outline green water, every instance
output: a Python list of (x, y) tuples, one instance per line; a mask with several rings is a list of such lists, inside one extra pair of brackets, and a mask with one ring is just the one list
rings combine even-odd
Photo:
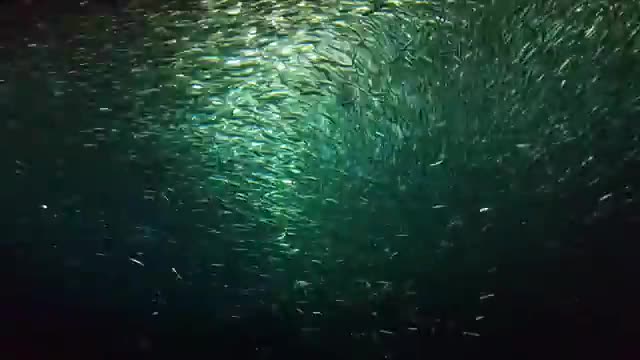
[[(639, 90), (634, 79), (640, 75), (640, 7), (633, 2), (539, 1), (525, 3), (397, 1), (235, 2), (132, 2), (117, 9), (95, 3), (29, 12), (31, 23), (3, 20), (16, 36), (2, 36), (0, 74), (3, 213), (2, 253), (6, 255), (7, 300), (21, 337), (40, 341), (68, 353), (150, 354), (171, 350), (211, 355), (221, 348), (245, 357), (315, 356), (325, 358), (424, 358), (430, 354), (455, 352), (502, 340), (517, 353), (554, 347), (593, 355), (586, 343), (603, 349), (628, 337), (634, 317), (633, 232), (637, 225)], [(87, 347), (53, 333), (79, 333)]]

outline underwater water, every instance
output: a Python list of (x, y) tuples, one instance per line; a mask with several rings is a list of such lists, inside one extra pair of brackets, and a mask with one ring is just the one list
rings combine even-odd
[(630, 358), (638, 315), (637, 250), (639, 166), (640, 54), (640, 6), (634, 2), (554, 1), (511, 2), (481, 1), (131, 1), (3, 4), (0, 73), (2, 220), (1, 237), (3, 330), (9, 354), (22, 359), (36, 354), (96, 358), (172, 355), (248, 358), (417, 359), (477, 354), (488, 349), (518, 356)]

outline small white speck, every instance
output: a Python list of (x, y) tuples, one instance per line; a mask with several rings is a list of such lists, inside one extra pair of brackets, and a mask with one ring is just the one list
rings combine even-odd
[(495, 296), (495, 294), (491, 293), (483, 295), (480, 296), (480, 300), (485, 300), (491, 298)]
[(487, 212), (491, 209), (487, 207), (484, 207), (480, 209), (479, 212), (482, 213)]
[(311, 283), (303, 280), (296, 280), (294, 284), (294, 288), (304, 288), (310, 285), (311, 285)]
[(129, 258), (130, 261), (134, 263), (143, 267), (144, 267), (144, 264), (140, 261), (136, 259), (132, 258)]
[(174, 274), (176, 275), (176, 279), (178, 280), (182, 280), (182, 277), (173, 266), (171, 269)]
[(46, 209), (49, 207), (45, 204), (41, 204), (40, 206), (42, 209)]
[(160, 312), (154, 311), (152, 314), (152, 316), (157, 316), (159, 313)]
[(479, 333), (475, 332), (470, 332), (464, 331), (462, 334), (466, 336), (470, 336), (479, 337), (480, 335)]
[(608, 193), (599, 198), (599, 201), (603, 201), (608, 199), (612, 197), (613, 195), (612, 193)]

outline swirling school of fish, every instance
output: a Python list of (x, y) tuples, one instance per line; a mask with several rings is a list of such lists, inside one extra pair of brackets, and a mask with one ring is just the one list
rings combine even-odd
[[(350, 302), (395, 291), (411, 298), (418, 291), (414, 279), (392, 275), (403, 264), (418, 272), (432, 253), (457, 245), (449, 234), (457, 228), (476, 227), (465, 232), (482, 233), (498, 225), (496, 213), (525, 205), (526, 201), (593, 185), (615, 166), (600, 156), (608, 151), (595, 138), (597, 130), (605, 126), (628, 136), (617, 144), (622, 163), (638, 157), (631, 149), (639, 131), (628, 128), (627, 116), (638, 112), (637, 84), (618, 85), (619, 66), (629, 59), (636, 59), (640, 43), (637, 5), (580, 1), (569, 3), (540, 1), (522, 4), (440, 1), (332, 1), (266, 2), (212, 1), (192, 10), (172, 10), (169, 4), (155, 14), (130, 10), (145, 21), (144, 41), (137, 53), (129, 49), (132, 60), (127, 74), (135, 92), (125, 96), (138, 104), (126, 129), (133, 132), (132, 142), (149, 143), (165, 154), (175, 153), (182, 166), (164, 169), (163, 181), (140, 196), (180, 208), (180, 190), (188, 188), (202, 196), (191, 212), (209, 211), (213, 202), (222, 221), (204, 226), (212, 243), (225, 238), (224, 252), (244, 259), (233, 264), (224, 262), (225, 256), (211, 255), (210, 268), (242, 267), (254, 280), (232, 285), (242, 296), (277, 287), (299, 302), (296, 311), (302, 316), (322, 316), (327, 301)], [(100, 128), (84, 129), (96, 142), (119, 131)], [(189, 279), (188, 271), (167, 265), (181, 282)], [(314, 288), (326, 288), (332, 299), (320, 299)], [(493, 297), (489, 288), (478, 296), (482, 302)], [(113, 112), (109, 105), (98, 106), (100, 112)], [(595, 200), (613, 196), (606, 192), (595, 195)], [(135, 265), (144, 266), (143, 258), (131, 258)], [(416, 331), (418, 325), (413, 321), (406, 331)], [(479, 335), (475, 330), (463, 329), (466, 335)], [(395, 333), (383, 328), (382, 336)], [(618, 97), (606, 96), (616, 90)]]

